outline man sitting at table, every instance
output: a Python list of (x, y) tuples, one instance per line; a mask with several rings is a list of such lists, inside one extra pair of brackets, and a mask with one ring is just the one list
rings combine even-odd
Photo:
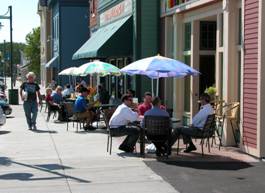
[(184, 144), (190, 144), (184, 152), (188, 153), (196, 150), (196, 148), (192, 141), (191, 136), (196, 136), (196, 135), (200, 136), (201, 133), (205, 123), (209, 115), (214, 114), (214, 110), (211, 105), (210, 102), (210, 97), (208, 94), (204, 93), (203, 93), (200, 98), (201, 105), (202, 105), (199, 112), (193, 117), (192, 121), (192, 125), (191, 125), (188, 127), (176, 128), (173, 133), (172, 138), (172, 144), (174, 144), (177, 139), (178, 134), (179, 135), (182, 135)]
[(66, 84), (65, 87), (65, 88), (62, 93), (63, 98), (70, 98), (71, 94), (72, 92), (73, 94), (73, 90), (71, 90), (71, 88), (70, 84)]
[(140, 131), (138, 127), (131, 125), (127, 125), (132, 122), (137, 121), (138, 117), (138, 113), (133, 111), (130, 107), (131, 107), (132, 103), (132, 99), (131, 95), (125, 94), (124, 94), (121, 99), (122, 100), (122, 104), (118, 106), (111, 118), (109, 122), (110, 128), (110, 132), (111, 132), (113, 136), (121, 136), (128, 135), (119, 147), (120, 150), (127, 152), (133, 152), (136, 143), (139, 136)]
[(86, 98), (87, 100), (88, 93), (88, 89), (83, 87), (79, 90), (80, 94), (77, 98), (74, 105), (74, 112), (75, 112), (78, 119), (83, 120), (86, 122), (85, 128), (93, 127), (90, 125), (93, 119), (94, 119), (95, 113), (90, 110), (93, 106), (93, 104), (88, 104)]
[(138, 106), (138, 111), (140, 116), (143, 116), (145, 112), (151, 109), (152, 107), (152, 103), (151, 105), (152, 99), (152, 94), (149, 92), (145, 92), (144, 97), (144, 102)]
[[(169, 117), (169, 113), (161, 108), (161, 101), (159, 97), (154, 97), (152, 100), (152, 109), (149, 110), (145, 112), (144, 117), (149, 116), (167, 117)], [(164, 146), (166, 145), (165, 143), (167, 139), (163, 139), (159, 136), (147, 136), (148, 139), (155, 145), (156, 149), (156, 154), (157, 156), (161, 156), (161, 154), (165, 154), (166, 147)], [(142, 125), (143, 127), (144, 125), (144, 120), (143, 118)], [(156, 141), (159, 140), (159, 142)]]

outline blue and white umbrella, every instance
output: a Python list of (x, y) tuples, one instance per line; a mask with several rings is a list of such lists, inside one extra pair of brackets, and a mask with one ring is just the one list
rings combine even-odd
[[(174, 77), (181, 78), (189, 75), (193, 76), (194, 75), (198, 75), (201, 73), (180, 61), (165, 57), (159, 55), (157, 56), (150, 57), (142, 59), (141, 59), (130, 64), (120, 70), (120, 71), (129, 75), (145, 75), (152, 79), (156, 79), (159, 80), (159, 78)], [(158, 94), (158, 83), (157, 85), (157, 96)], [(153, 85), (152, 88), (153, 90)]]

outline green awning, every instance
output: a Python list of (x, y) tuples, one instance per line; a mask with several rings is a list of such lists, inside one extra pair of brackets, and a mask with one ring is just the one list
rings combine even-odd
[(132, 18), (133, 17), (129, 16), (102, 27), (98, 29), (78, 51), (76, 51), (72, 58), (73, 60), (89, 58), (100, 58), (117, 57), (128, 56), (132, 55), (133, 45), (133, 27)]

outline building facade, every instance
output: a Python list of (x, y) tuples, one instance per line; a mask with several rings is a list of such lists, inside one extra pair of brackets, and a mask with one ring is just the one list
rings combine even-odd
[(64, 77), (58, 76), (59, 72), (67, 68), (74, 66), (79, 66), (85, 62), (81, 60), (79, 61), (72, 61), (72, 54), (86, 41), (90, 34), (89, 29), (88, 21), (89, 17), (89, 9), (88, 11), (89, 2), (86, 0), (47, 0), (47, 8), (50, 12), (50, 19), (51, 35), (49, 39), (51, 46), (51, 58), (45, 65), (46, 70), (51, 72), (51, 79), (56, 80), (59, 84), (63, 85), (69, 82), (68, 77)]
[(41, 44), (40, 49), (41, 53), (40, 54), (41, 58), (40, 60), (41, 64), (40, 71), (40, 75), (41, 85), (45, 87), (47, 86), (50, 81), (51, 83), (52, 73), (52, 68), (46, 68), (45, 65), (50, 61), (51, 57), (51, 15), (50, 11), (47, 6), (47, 0), (39, 0), (38, 5), (38, 13), (40, 17), (40, 43)]
[[(264, 131), (260, 126), (264, 124), (261, 119), (262, 99), (262, 74), (264, 66), (262, 52), (264, 46), (262, 40), (262, 21), (264, 25), (264, 17), (262, 10), (264, 3), (260, 0), (205, 0), (173, 1), (161, 0), (161, 49), (163, 54), (169, 57), (181, 60), (202, 73), (199, 77), (188, 77), (182, 80), (176, 79), (170, 79), (165, 81), (164, 85), (165, 89), (164, 94), (167, 99), (169, 104), (173, 104), (175, 116), (182, 117), (184, 123), (190, 123), (192, 116), (199, 110), (199, 95), (203, 93), (207, 87), (213, 86), (216, 87), (218, 97), (228, 103), (235, 102), (240, 102), (240, 146), (242, 150), (258, 157), (263, 157), (265, 148), (264, 141)], [(230, 123), (226, 122), (222, 141), (224, 145), (234, 145), (234, 140)]]
[[(91, 0), (91, 7), (95, 9), (89, 11), (93, 14), (94, 18), (90, 20), (92, 35), (84, 45), (74, 54), (73, 59), (87, 58), (90, 59), (99, 59), (113, 64), (120, 68), (125, 66), (135, 60), (146, 57), (158, 54), (159, 44), (159, 1), (148, 0), (144, 1), (136, 0), (103, 0), (95, 1)], [(142, 77), (131, 77), (124, 75), (126, 76), (114, 77), (108, 77), (102, 80), (109, 92), (119, 96), (124, 93), (126, 89), (131, 88), (136, 91), (138, 97), (141, 97), (145, 91), (150, 91), (151, 87), (151, 82), (148, 78)], [(95, 25), (95, 18), (97, 19), (97, 25)]]
[(245, 152), (249, 153), (258, 157), (265, 157), (265, 132), (264, 125), (265, 127), (265, 122), (262, 116), (264, 113), (264, 107), (265, 109), (264, 100), (265, 95), (264, 91), (265, 81), (264, 82), (265, 74), (265, 51), (265, 25), (265, 13), (264, 15), (265, 7), (265, 2), (261, 0), (243, 0), (243, 27), (244, 31), (243, 35), (244, 43), (243, 65), (242, 72), (243, 76), (242, 83), (242, 90), (241, 105), (242, 103), (241, 115), (242, 119), (241, 128), (243, 134), (242, 139), (242, 147)]

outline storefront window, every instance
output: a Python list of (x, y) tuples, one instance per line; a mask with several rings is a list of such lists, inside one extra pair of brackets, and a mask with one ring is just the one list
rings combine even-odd
[[(184, 97), (185, 95), (184, 104), (184, 111), (186, 112), (190, 112), (190, 78), (188, 75), (186, 78), (185, 76), (184, 85)], [(184, 55), (184, 60), (185, 64), (189, 65), (190, 67), (190, 57), (191, 59), (190, 55), (186, 55), (185, 57)]]
[(242, 11), (240, 7), (239, 11), (238, 15), (239, 13), (238, 18), (238, 44), (241, 45), (242, 43)]
[(216, 48), (216, 22), (214, 21), (201, 21), (200, 24), (200, 49), (203, 50), (215, 50)]
[(170, 9), (174, 8), (174, 7), (187, 2), (191, 0), (161, 0), (161, 4), (162, 12), (163, 13), (169, 10)]
[(184, 29), (184, 34), (185, 32), (184, 37), (185, 35), (184, 42), (185, 40), (184, 45), (184, 51), (189, 51), (191, 48), (191, 23), (185, 23), (184, 26), (185, 24)]
[(239, 51), (238, 54), (238, 101), (240, 101), (241, 95), (241, 61), (242, 63), (241, 56), (241, 51)]
[(223, 99), (223, 80), (224, 82), (223, 77), (223, 70), (224, 72), (223, 65), (223, 52), (221, 52), (219, 53), (220, 63), (220, 81), (219, 79), (220, 83), (220, 91), (219, 95), (220, 99)]
[(223, 23), (223, 12), (220, 16), (220, 35), (219, 36), (220, 40), (219, 38), (220, 44), (220, 45), (218, 46), (223, 47), (223, 26), (224, 28)]
[[(108, 82), (109, 93), (115, 96), (116, 97), (121, 98), (121, 97), (125, 92), (126, 94), (126, 90), (130, 88), (134, 90), (135, 90), (134, 85), (135, 78), (127, 75), (122, 75), (117, 77), (113, 76), (109, 76), (107, 83)], [(120, 58), (116, 59), (108, 60), (110, 61), (108, 62), (116, 66), (121, 69), (122, 68), (130, 63), (130, 62), (129, 58)]]

